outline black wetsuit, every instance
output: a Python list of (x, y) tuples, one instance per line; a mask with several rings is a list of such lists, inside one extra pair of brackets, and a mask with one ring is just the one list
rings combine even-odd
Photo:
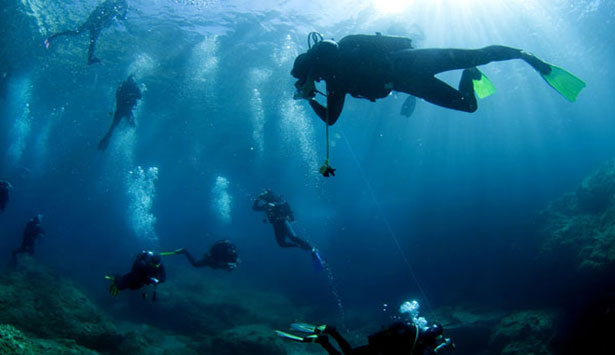
[(40, 221), (36, 218), (34, 218), (28, 221), (23, 232), (22, 239), (22, 245), (18, 248), (13, 251), (12, 256), (12, 262), (15, 263), (17, 254), (22, 253), (27, 253), (33, 256), (34, 250), (34, 246), (37, 239), (45, 235), (45, 232), (40, 225)]
[(85, 23), (78, 27), (77, 30), (69, 30), (54, 34), (45, 40), (45, 45), (48, 47), (51, 41), (60, 36), (70, 36), (79, 35), (85, 31), (89, 31), (90, 37), (90, 42), (88, 52), (88, 64), (92, 64), (101, 61), (93, 55), (94, 53), (97, 39), (103, 29), (110, 26), (115, 19), (126, 19), (127, 5), (126, 0), (105, 0), (103, 3), (99, 4), (89, 16)]
[[(437, 338), (442, 334), (435, 334), (421, 330), (417, 331), (417, 327), (413, 324), (407, 324), (402, 322), (398, 322), (368, 337), (368, 344), (354, 348), (344, 339), (334, 327), (327, 326), (321, 335), (318, 336), (315, 342), (319, 343), (330, 355), (423, 355), (427, 349), (435, 349), (437, 345)], [(329, 335), (338, 343), (341, 351), (337, 350), (329, 341)]]
[(138, 100), (142, 98), (142, 94), (132, 75), (130, 76), (116, 89), (116, 108), (113, 121), (107, 133), (101, 140), (98, 145), (98, 150), (105, 150), (116, 127), (120, 122), (123, 117), (126, 117), (129, 123), (134, 126), (133, 108), (137, 105)]
[[(266, 198), (260, 197), (254, 201), (253, 210), (260, 211), (265, 211), (269, 222), (273, 225), (276, 240), (279, 246), (284, 247), (298, 247), (305, 250), (311, 251), (312, 247), (309, 243), (298, 237), (296, 235), (290, 224), (291, 221), (294, 221), (294, 217), (289, 204), (278, 196), (276, 196), (272, 193), (269, 193)], [(290, 240), (289, 243), (286, 239)]]
[(8, 182), (0, 180), (0, 212), (3, 212), (5, 208), (9, 201), (9, 191), (10, 185)]
[[(473, 113), (477, 108), (472, 79), (480, 79), (480, 74), (474, 67), (496, 61), (522, 59), (541, 72), (550, 71), (549, 67), (535, 57), (519, 49), (502, 46), (491, 46), (475, 50), (459, 49), (412, 49), (410, 39), (402, 37), (375, 35), (348, 35), (337, 43), (328, 40), (318, 43), (308, 52), (297, 57), (291, 74), (297, 78), (299, 86), (306, 80), (326, 80), (327, 98), (327, 108), (312, 99), (309, 100), (311, 107), (323, 121), (327, 122), (327, 109), (329, 126), (334, 124), (341, 113), (346, 94), (373, 101), (388, 96), (392, 90), (407, 93), (443, 107)], [(465, 68), (457, 90), (435, 77), (438, 73)]]
[(152, 263), (152, 252), (142, 251), (136, 258), (133, 264), (130, 272), (122, 276), (118, 275), (116, 276), (114, 281), (118, 290), (130, 289), (135, 290), (139, 289), (147, 285), (162, 283), (166, 281), (166, 274), (164, 266), (165, 265)]
[(225, 240), (216, 242), (204, 256), (203, 259), (196, 261), (188, 251), (184, 249), (182, 252), (186, 257), (193, 267), (210, 267), (214, 269), (225, 269), (230, 271), (234, 269), (237, 265), (238, 260), (236, 247), (228, 241)]

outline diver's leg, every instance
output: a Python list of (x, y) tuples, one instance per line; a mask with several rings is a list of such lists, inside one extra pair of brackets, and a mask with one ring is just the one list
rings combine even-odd
[(504, 61), (516, 59), (521, 59), (525, 61), (535, 69), (542, 73), (549, 70), (549, 66), (534, 56), (520, 49), (504, 46), (495, 45), (477, 49), (442, 49), (438, 48), (422, 49), (415, 49), (396, 53), (392, 55), (393, 64), (398, 77), (413, 76), (432, 76), (438, 73), (447, 71), (470, 68), (496, 61)]
[(444, 82), (434, 77), (423, 77), (419, 80), (415, 79), (408, 86), (402, 85), (396, 86), (395, 90), (407, 93), (421, 98), (436, 105), (465, 112), (475, 112), (477, 108), (477, 103), (472, 84), (472, 77), (468, 71), (464, 70), (460, 84), (460, 91), (456, 90)]
[(45, 39), (44, 43), (46, 48), (49, 48), (51, 41), (58, 37), (63, 36), (75, 36), (80, 34), (81, 32), (78, 30), (67, 30), (69, 31), (65, 31), (57, 33), (56, 33)]
[(312, 250), (312, 246), (301, 238), (297, 237), (289, 221), (285, 220), (284, 223), (284, 229), (286, 237), (293, 242), (299, 247), (305, 250)]
[(350, 345), (341, 335), (337, 330), (335, 327), (330, 326), (326, 326), (326, 327), (323, 333), (331, 335), (336, 341), (342, 350), (343, 354), (349, 354), (353, 351)]
[(115, 118), (114, 121), (105, 135), (101, 140), (98, 145), (98, 149), (104, 151), (107, 147), (109, 143), (110, 139), (113, 134), (114, 130), (117, 125)]
[(11, 260), (11, 265), (16, 265), (17, 261), (17, 254), (25, 252), (22, 250), (24, 249), (20, 247), (20, 248), (15, 249), (12, 253)]
[(90, 42), (88, 50), (88, 65), (89, 65), (100, 62), (100, 59), (96, 58), (95, 58), (94, 54), (95, 50), (96, 42), (100, 32), (95, 30), (91, 30), (90, 33)]
[(318, 335), (318, 336), (315, 341), (315, 342), (319, 344), (326, 350), (329, 355), (339, 355), (346, 354), (346, 352), (342, 353), (337, 350), (333, 346), (329, 341), (328, 336), (324, 335)]
[(276, 241), (280, 247), (286, 248), (291, 247), (298, 247), (298, 245), (291, 243), (289, 243), (285, 240), (286, 230), (284, 223), (281, 221), (277, 221), (273, 224)]

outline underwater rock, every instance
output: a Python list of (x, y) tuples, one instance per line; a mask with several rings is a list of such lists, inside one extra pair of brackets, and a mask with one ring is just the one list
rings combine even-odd
[(450, 337), (460, 351), (460, 353), (479, 354), (494, 354), (497, 352), (488, 351), (486, 340), (490, 337), (493, 330), (499, 322), (506, 315), (503, 311), (495, 309), (486, 308), (481, 306), (467, 305), (458, 305), (454, 307), (443, 307), (436, 310), (430, 315), (428, 313), (428, 321), (431, 323), (438, 323), (443, 326), (445, 336)]
[[(244, 325), (229, 329), (211, 338), (204, 341), (199, 348), (199, 353), (208, 353), (222, 355), (250, 354), (253, 355), (284, 355), (289, 353), (286, 349), (287, 344), (281, 339), (275, 335), (270, 326), (259, 324), (253, 325)], [(296, 352), (291, 353), (296, 354)]]
[(548, 347), (555, 335), (554, 325), (556, 316), (555, 312), (543, 310), (527, 310), (513, 313), (503, 318), (495, 328), (489, 340), (489, 353), (496, 354), (523, 354), (546, 355), (551, 353)]
[(64, 339), (55, 340), (29, 338), (21, 332), (10, 325), (0, 324), (0, 354), (29, 355), (57, 354), (68, 355), (95, 355), (100, 353), (85, 348), (78, 345), (72, 340)]
[(222, 332), (242, 325), (267, 324), (272, 329), (295, 319), (302, 319), (303, 311), (294, 306), (288, 299), (278, 293), (262, 291), (242, 287), (231, 281), (205, 276), (203, 272), (193, 272), (189, 269), (181, 272), (182, 279), (172, 279), (157, 288), (157, 300), (153, 303), (150, 298), (144, 300), (128, 291), (123, 292), (116, 298), (113, 307), (113, 313), (135, 322), (143, 322), (160, 328), (187, 335), (215, 336)]
[(25, 254), (19, 258), (19, 262), (17, 266), (0, 276), (0, 323), (10, 324), (21, 330), (42, 338), (50, 338), (73, 339), (77, 344), (100, 351), (114, 351), (122, 340), (122, 336), (118, 333), (115, 327), (109, 320), (89, 299), (68, 280), (56, 276), (49, 270)]
[(572, 265), (576, 271), (591, 272), (609, 269), (615, 266), (615, 160), (611, 160), (591, 175), (584, 179), (574, 193), (570, 193), (553, 202), (541, 213), (544, 223), (542, 230), (545, 236), (542, 251), (545, 256), (553, 256), (561, 265)]

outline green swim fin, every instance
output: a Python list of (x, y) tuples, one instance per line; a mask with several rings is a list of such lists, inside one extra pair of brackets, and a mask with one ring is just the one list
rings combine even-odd
[(496, 88), (485, 74), (480, 71), (481, 70), (476, 69), (481, 75), (480, 79), (472, 79), (473, 85), (474, 90), (477, 96), (481, 99), (488, 97), (496, 92)]
[(564, 69), (551, 64), (547, 64), (551, 67), (551, 72), (548, 74), (540, 74), (546, 82), (566, 99), (571, 102), (575, 102), (578, 95), (582, 89), (586, 86), (585, 82)]
[(326, 325), (323, 325), (317, 326), (305, 323), (291, 323), (290, 328), (296, 331), (313, 334), (317, 334), (321, 333), (326, 329)]
[(183, 252), (185, 250), (182, 248), (167, 252), (160, 252), (159, 254), (162, 256), (167, 256), (179, 254)]
[(311, 335), (304, 338), (304, 337), (297, 336), (289, 333), (278, 330), (275, 330), (276, 334), (281, 337), (287, 339), (299, 342), (305, 342), (303, 343), (312, 342), (317, 338), (317, 335)]

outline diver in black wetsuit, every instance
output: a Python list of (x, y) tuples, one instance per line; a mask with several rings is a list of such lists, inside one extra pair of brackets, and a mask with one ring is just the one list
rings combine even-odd
[(293, 247), (297, 247), (311, 252), (312, 258), (315, 268), (322, 269), (324, 262), (321, 257), (318, 250), (296, 235), (290, 223), (294, 220), (294, 216), (289, 204), (279, 196), (273, 193), (270, 189), (267, 189), (255, 199), (253, 205), (253, 210), (265, 212), (269, 222), (273, 225), (275, 237), (279, 246), (284, 248)]
[(0, 180), (0, 212), (3, 212), (7, 205), (9, 201), (9, 191), (12, 187), (12, 186), (8, 181), (4, 180)]
[[(154, 290), (152, 300), (156, 301), (156, 285), (166, 281), (166, 274), (164, 266), (161, 262), (161, 254), (144, 250), (138, 254), (133, 264), (130, 272), (124, 275), (106, 276), (106, 278), (113, 281), (108, 291), (114, 296), (121, 290), (127, 289), (136, 290), (148, 285), (154, 285)], [(143, 296), (145, 299), (145, 292)]]
[[(302, 342), (314, 342), (319, 344), (331, 355), (418, 355), (437, 353), (443, 350), (454, 350), (455, 346), (449, 338), (443, 338), (443, 328), (438, 324), (422, 329), (411, 323), (397, 322), (384, 329), (368, 337), (368, 344), (354, 348), (348, 343), (334, 327), (328, 325), (316, 326), (300, 323), (296, 323), (291, 326), (296, 330), (312, 334), (302, 338), (285, 332), (277, 331), (278, 335), (291, 340)], [(329, 341), (329, 335), (337, 342), (341, 350), (337, 350)]]
[(89, 16), (85, 23), (84, 23), (75, 30), (69, 30), (54, 34), (46, 39), (44, 43), (46, 48), (49, 48), (51, 41), (60, 36), (72, 36), (79, 35), (85, 31), (89, 31), (90, 37), (90, 42), (88, 50), (88, 65), (100, 62), (100, 59), (96, 58), (94, 54), (97, 39), (103, 29), (110, 26), (115, 19), (119, 19), (123, 20), (126, 18), (127, 6), (126, 0), (105, 0), (103, 3), (99, 4)]
[[(258, 211), (265, 211), (268, 220), (273, 226), (276, 239), (279, 246), (284, 247), (298, 247), (305, 250), (312, 251), (311, 245), (305, 241), (297, 237), (290, 224), (294, 220), (294, 216), (289, 204), (279, 196), (274, 194), (271, 190), (267, 189), (262, 193), (253, 202), (253, 210)], [(290, 242), (286, 240), (287, 238)]]
[(120, 122), (123, 117), (126, 117), (129, 124), (133, 126), (135, 125), (133, 114), (133, 110), (137, 103), (142, 97), (141, 91), (135, 81), (133, 75), (130, 75), (120, 86), (116, 91), (116, 108), (113, 121), (107, 133), (101, 140), (98, 145), (98, 150), (105, 150), (116, 127)]
[(13, 251), (12, 254), (11, 264), (15, 264), (17, 260), (17, 254), (23, 253), (27, 253), (33, 256), (34, 250), (34, 245), (37, 240), (45, 235), (45, 232), (40, 225), (42, 221), (43, 216), (42, 214), (38, 214), (28, 221), (23, 232), (22, 239), (22, 245), (18, 248)]
[(204, 255), (203, 259), (196, 261), (188, 251), (182, 248), (175, 253), (180, 254), (184, 254), (193, 267), (210, 267), (213, 269), (223, 269), (229, 271), (236, 269), (238, 264), (237, 248), (229, 240), (221, 240), (213, 244), (210, 249), (209, 252)]
[[(342, 111), (346, 94), (372, 101), (388, 96), (393, 90), (410, 94), (442, 107), (473, 113), (478, 108), (474, 90), (477, 86), (488, 87), (483, 97), (490, 95), (495, 89), (486, 77), (475, 67), (495, 61), (522, 59), (538, 71), (551, 86), (570, 101), (574, 101), (585, 83), (564, 70), (546, 63), (531, 54), (519, 49), (496, 45), (474, 50), (462, 49), (413, 49), (409, 38), (379, 35), (350, 35), (343, 38), (337, 43), (331, 40), (323, 40), (322, 34), (310, 33), (310, 50), (298, 56), (295, 60), (291, 75), (298, 79), (295, 85), (297, 89), (295, 99), (306, 99), (319, 118), (331, 125), (336, 122)], [(463, 68), (462, 76), (457, 90), (435, 77), (439, 73)], [(326, 107), (317, 102), (314, 98), (317, 91), (313, 81), (326, 80)]]

